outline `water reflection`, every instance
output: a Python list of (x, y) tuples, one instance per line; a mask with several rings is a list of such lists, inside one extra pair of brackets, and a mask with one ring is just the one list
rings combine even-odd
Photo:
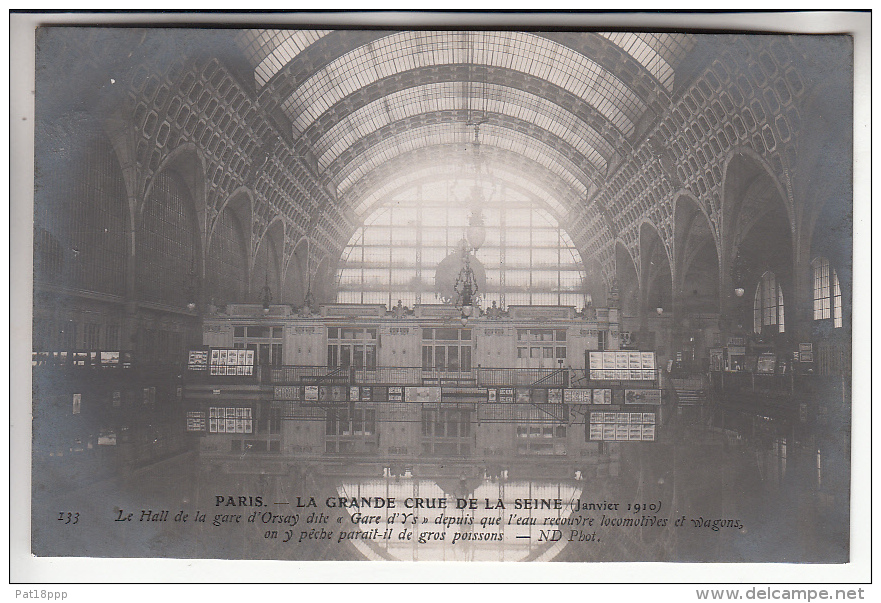
[[(510, 404), (479, 405), (384, 404), (376, 403), (334, 408), (285, 407), (252, 434), (211, 434), (197, 438), (193, 452), (67, 491), (49, 491), (35, 472), (34, 538), (44, 552), (59, 555), (197, 557), (241, 559), (302, 559), (650, 561), (841, 562), (848, 560), (848, 443), (786, 419), (719, 407), (690, 415), (666, 408), (658, 413), (655, 441), (595, 441), (590, 438), (591, 408)], [(205, 523), (122, 523), (110, 521), (120, 509), (135, 511), (163, 509), (207, 514)], [(60, 537), (52, 518), (60, 501), (80, 507), (86, 530)], [(251, 506), (258, 495), (262, 506)]]
[(368, 559), (455, 561), (521, 561), (539, 554), (552, 559), (565, 542), (559, 539), (554, 543), (542, 537), (542, 531), (554, 536), (552, 532), (570, 516), (581, 495), (581, 488), (574, 480), (532, 479), (515, 480), (459, 477), (439, 477), (432, 479), (401, 476), (393, 478), (367, 478), (345, 482), (338, 486), (339, 496), (350, 501), (377, 499), (393, 500), (396, 507), (375, 509), (347, 506), (351, 522), (356, 525), (367, 517), (378, 517), (379, 533), (388, 529), (387, 538), (349, 538), (356, 549)]

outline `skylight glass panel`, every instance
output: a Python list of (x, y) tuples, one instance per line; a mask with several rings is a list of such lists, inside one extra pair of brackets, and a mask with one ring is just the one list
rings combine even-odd
[[(340, 194), (344, 194), (357, 180), (383, 163), (399, 155), (419, 148), (437, 145), (462, 145), (469, 137), (464, 124), (446, 123), (419, 127), (388, 138), (364, 151), (357, 158), (341, 168), (334, 176)], [(526, 135), (507, 129), (486, 125), (481, 130), (481, 145), (492, 146), (511, 151), (538, 163), (559, 177), (576, 191), (579, 196), (584, 197), (587, 192), (586, 177), (580, 167), (575, 165), (555, 149)]]
[(512, 69), (547, 80), (571, 92), (593, 106), (625, 135), (632, 133), (635, 122), (645, 110), (645, 103), (621, 81), (589, 58), (550, 40), (524, 32), (416, 32), (396, 33), (354, 50), (327, 65), (300, 85), (283, 104), (297, 131), (303, 132), (324, 112), (354, 91), (389, 75), (421, 67), (469, 63)]
[(600, 35), (608, 39), (627, 52), (645, 67), (647, 71), (665, 87), (668, 92), (672, 92), (674, 72), (673, 68), (661, 55), (655, 47), (659, 42), (656, 36), (626, 32), (615, 32), (613, 33), (600, 33)]
[(306, 48), (332, 31), (330, 30), (293, 30), (260, 29), (243, 31), (235, 38), (249, 62), (254, 68), (255, 82), (257, 90), (261, 89), (272, 77)]
[[(450, 255), (458, 253), (458, 245), (466, 230), (470, 213), (468, 195), (458, 194), (469, 189), (474, 182), (449, 179), (414, 186), (386, 197), (355, 233), (343, 253), (338, 280), (339, 300), (360, 300), (364, 303), (382, 303), (392, 307), (400, 298), (406, 305), (441, 302), (435, 291), (434, 278), (437, 265)], [(583, 266), (578, 253), (560, 222), (535, 200), (503, 184), (498, 192), (485, 200), (481, 207), (486, 225), (486, 240), (476, 254), (487, 276), (485, 290), (481, 292), (486, 308), (494, 301), (504, 306), (515, 304), (556, 305), (560, 304), (583, 305)], [(416, 235), (403, 240), (395, 233), (408, 229)], [(366, 241), (383, 241), (387, 243), (367, 246)], [(392, 226), (378, 226), (379, 221)]]
[[(325, 169), (341, 154), (358, 140), (376, 130), (401, 119), (426, 113), (461, 109), (465, 102), (463, 98), (469, 91), (462, 82), (443, 82), (409, 88), (374, 101), (341, 119), (320, 138), (313, 147), (321, 167)], [(471, 87), (472, 109), (477, 116), (490, 112), (507, 115), (541, 127), (562, 139), (583, 155), (598, 172), (605, 173), (608, 159), (615, 151), (596, 131), (570, 112), (536, 95), (513, 88), (490, 84)]]

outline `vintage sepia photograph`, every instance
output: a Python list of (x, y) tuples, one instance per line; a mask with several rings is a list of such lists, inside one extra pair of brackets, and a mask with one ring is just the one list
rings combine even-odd
[(855, 197), (868, 202), (854, 182), (855, 37), (836, 26), (804, 33), (782, 26), (702, 25), (675, 14), (649, 27), (637, 15), (562, 17), (388, 15), (369, 13), (353, 23), (336, 13), (163, 16), (96, 14), (87, 22), (58, 16), (33, 24), (33, 178), (14, 199), (31, 315), (17, 318), (31, 343), (26, 389), (12, 406), (31, 407), (23, 428), (29, 449), (11, 459), (27, 473), (27, 546), (36, 561), (47, 558), (407, 562), (566, 562), (573, 564), (789, 564), (806, 577), (810, 566), (844, 568), (854, 562), (854, 487), (869, 480), (865, 462), (855, 478), (853, 426), (866, 417), (870, 393), (854, 388), (854, 326), (868, 324), (855, 301)]

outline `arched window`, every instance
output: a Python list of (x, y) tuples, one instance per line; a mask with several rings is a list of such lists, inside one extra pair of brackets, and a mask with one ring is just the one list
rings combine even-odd
[(756, 290), (754, 301), (754, 329), (755, 333), (761, 333), (765, 327), (776, 327), (777, 332), (781, 333), (785, 332), (784, 323), (784, 300), (782, 288), (779, 284), (774, 273), (769, 271), (763, 274)]
[(239, 219), (231, 208), (227, 207), (220, 214), (211, 239), (209, 251), (207, 256), (206, 287), (208, 298), (218, 304), (244, 301), (247, 284), (247, 245), (245, 235)]
[(126, 244), (127, 206), (126, 190), (119, 163), (109, 141), (103, 137), (99, 137), (83, 148), (73, 150), (66, 165), (57, 170), (48, 170), (38, 177), (34, 216), (35, 234), (35, 277), (37, 281), (70, 288), (121, 296), (125, 294), (127, 253)]
[(837, 273), (831, 266), (829, 260), (823, 257), (817, 257), (811, 263), (813, 274), (813, 320), (822, 320), (832, 318), (834, 328), (842, 327), (842, 303), (841, 292)]
[[(345, 248), (337, 275), (338, 290), (337, 301), (341, 303), (376, 303), (393, 307), (399, 299), (407, 306), (417, 303), (441, 303), (442, 297), (436, 288), (436, 273), (441, 263), (452, 254), (459, 258), (459, 245), (466, 233), (472, 208), (467, 201), (475, 181), (458, 180), (437, 182), (409, 188), (391, 197), (368, 214)], [(558, 219), (538, 201), (510, 188), (502, 187), (496, 191), (485, 189), (481, 207), (486, 233), (485, 241), (477, 252), (472, 267), (476, 272), (478, 262), (485, 275), (485, 286), (481, 284), (479, 293), (484, 309), (494, 302), (500, 307), (515, 305), (561, 305), (582, 307), (584, 303), (584, 267), (579, 252)]]
[(176, 172), (165, 170), (158, 174), (151, 194), (146, 203), (137, 238), (137, 256), (139, 260), (139, 273), (136, 285), (139, 296), (142, 300), (181, 307), (193, 300), (198, 288), (197, 278), (199, 257), (196, 218), (192, 198), (186, 185)]

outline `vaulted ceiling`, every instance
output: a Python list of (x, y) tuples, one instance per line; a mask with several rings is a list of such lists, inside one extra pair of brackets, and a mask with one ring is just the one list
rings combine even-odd
[(534, 194), (562, 219), (577, 205), (589, 205), (598, 190), (652, 121), (668, 106), (678, 66), (695, 44), (691, 35), (664, 33), (585, 33), (501, 31), (408, 31), (244, 30), (234, 36), (253, 74), (253, 86), (261, 105), (274, 112), (289, 131), (298, 152), (311, 155), (324, 182), (358, 218), (386, 192), (434, 175), (439, 178), (464, 171), (477, 153), (486, 172)]
[(794, 169), (808, 176), (799, 182), (812, 182), (815, 151), (799, 148), (802, 132), (849, 149), (846, 133), (829, 125), (848, 119), (849, 45), (828, 37), (580, 31), (394, 31), (387, 29), (92, 28), (41, 30), (37, 38), (37, 142), (64, 151), (74, 134), (87, 130), (108, 135), (119, 160), (133, 213), (156, 175), (173, 161), (191, 167), (204, 238), (231, 196), (248, 195), (252, 251), (276, 220), (285, 264), (305, 244), (310, 275), (320, 265), (332, 266), (359, 225), (377, 204), (416, 184), (467, 177), (473, 171), (530, 197), (558, 217), (584, 259), (598, 262), (607, 281), (615, 278), (617, 242), (638, 259), (641, 223), (650, 222), (662, 238), (669, 259), (674, 257), (674, 204), (683, 195), (693, 198), (708, 220), (708, 228), (720, 248), (730, 157), (748, 154), (778, 185), (779, 193), (795, 216)]

